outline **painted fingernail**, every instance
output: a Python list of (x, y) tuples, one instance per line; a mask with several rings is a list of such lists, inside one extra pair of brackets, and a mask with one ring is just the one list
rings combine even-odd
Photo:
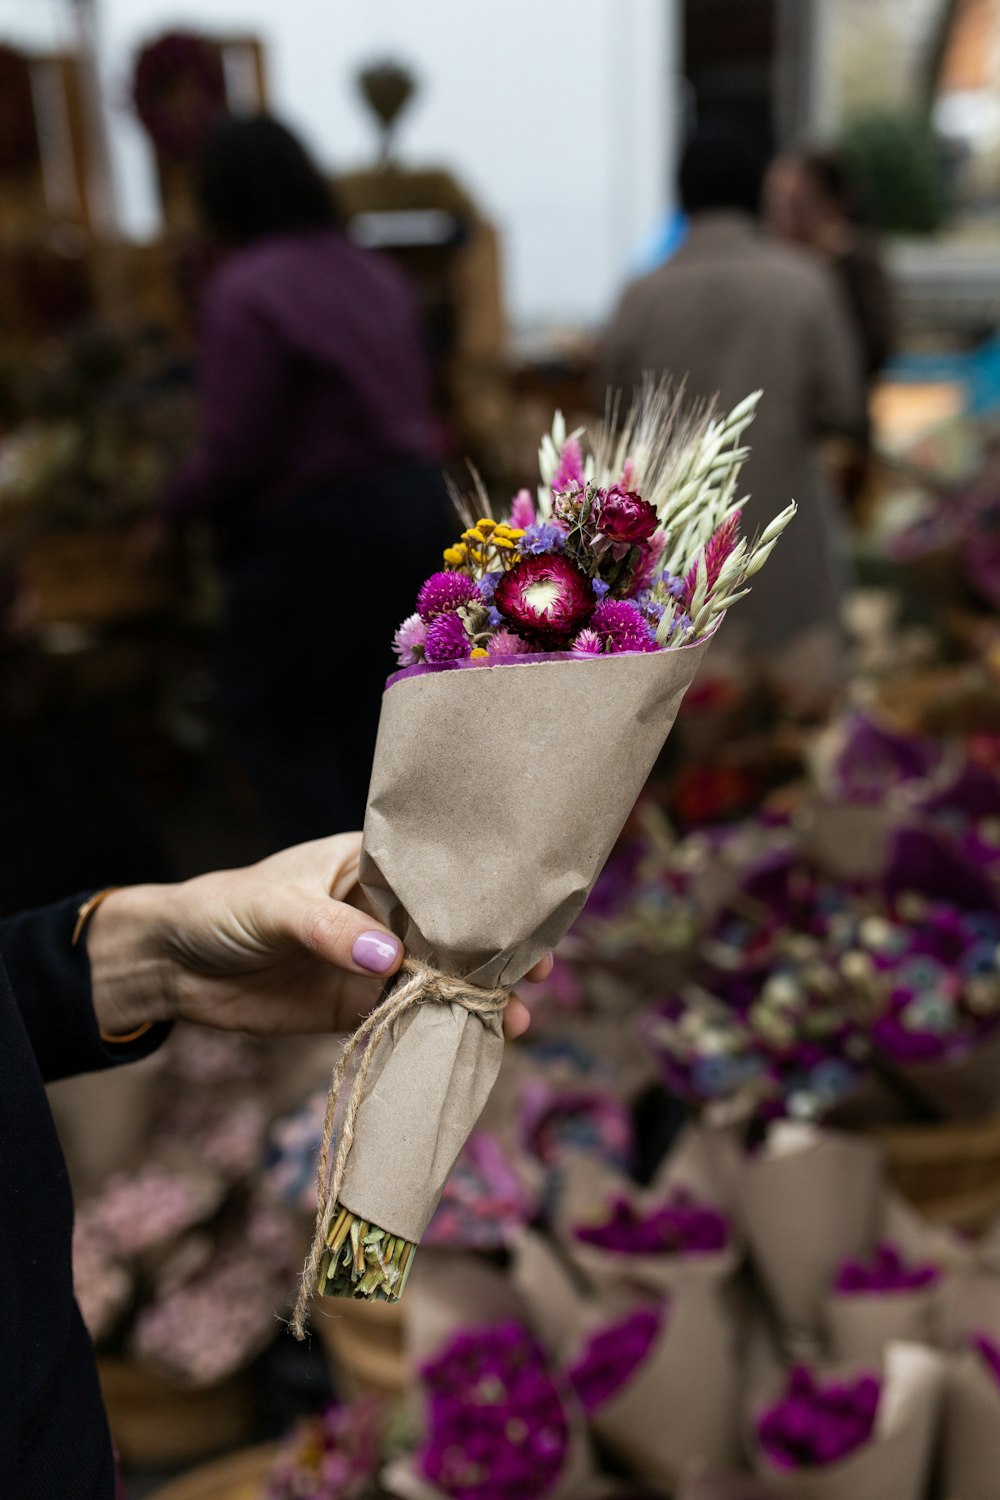
[(352, 946), (352, 959), (360, 967), (379, 974), (385, 973), (395, 965), (401, 952), (401, 945), (398, 939), (392, 935), (380, 932), (370, 931), (359, 935)]

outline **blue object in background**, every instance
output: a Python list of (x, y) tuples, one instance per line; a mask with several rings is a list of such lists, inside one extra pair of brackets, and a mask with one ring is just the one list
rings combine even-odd
[(685, 241), (688, 231), (687, 216), (677, 207), (664, 217), (641, 246), (633, 262), (632, 270), (634, 275), (644, 275), (656, 269), (670, 259)]
[(973, 417), (980, 417), (1000, 411), (1000, 334), (995, 334), (973, 351), (948, 354), (916, 353), (897, 357), (885, 370), (886, 378), (907, 382), (954, 382), (963, 386), (966, 393), (966, 414)]

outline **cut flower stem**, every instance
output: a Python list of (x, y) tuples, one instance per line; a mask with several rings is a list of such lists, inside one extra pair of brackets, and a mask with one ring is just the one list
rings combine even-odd
[(317, 1289), (320, 1295), (375, 1301), (397, 1302), (402, 1295), (416, 1251), (416, 1245), (358, 1217), (341, 1205), (337, 1205), (327, 1240), (328, 1249), (321, 1266)]

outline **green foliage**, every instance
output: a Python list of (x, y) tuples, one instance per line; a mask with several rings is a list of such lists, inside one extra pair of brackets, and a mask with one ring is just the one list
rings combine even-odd
[(930, 234), (940, 228), (945, 215), (946, 195), (941, 148), (926, 118), (916, 114), (874, 112), (857, 117), (846, 128), (839, 145), (854, 170), (862, 198), (875, 226), (885, 232), (907, 234)]

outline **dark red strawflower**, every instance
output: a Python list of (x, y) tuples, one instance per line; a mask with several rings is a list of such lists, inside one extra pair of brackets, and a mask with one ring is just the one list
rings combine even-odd
[(597, 490), (591, 517), (596, 530), (612, 541), (635, 545), (648, 541), (657, 529), (658, 517), (654, 508), (637, 493), (617, 485), (605, 490)]
[(494, 597), (494, 605), (505, 618), (542, 641), (554, 645), (564, 640), (582, 626), (593, 611), (596, 602), (589, 580), (575, 563), (558, 553), (525, 557), (500, 579)]

